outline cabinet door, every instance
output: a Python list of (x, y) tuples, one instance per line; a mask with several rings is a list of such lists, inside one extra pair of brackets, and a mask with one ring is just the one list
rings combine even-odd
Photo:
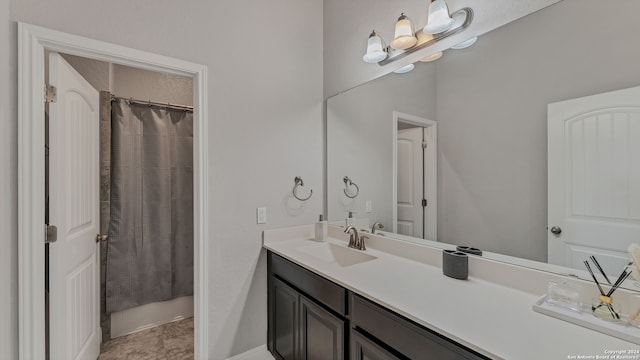
[(273, 340), (273, 352), (276, 358), (287, 360), (298, 360), (297, 352), (298, 310), (299, 295), (296, 291), (278, 279), (273, 278), (272, 288), (273, 304), (273, 315), (271, 319), (273, 322)]
[(300, 346), (301, 360), (343, 360), (345, 357), (344, 336), (345, 330), (345, 322), (303, 296), (300, 296)]
[(351, 351), (351, 360), (399, 360), (399, 358), (395, 356), (362, 335), (359, 332), (352, 330), (351, 335), (350, 347)]

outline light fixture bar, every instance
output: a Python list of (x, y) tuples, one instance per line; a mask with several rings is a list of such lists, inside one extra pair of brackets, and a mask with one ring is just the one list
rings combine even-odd
[[(389, 51), (389, 56), (385, 59), (379, 62), (378, 65), (383, 66), (403, 58), (415, 52), (423, 49), (437, 42), (456, 34), (460, 33), (470, 25), (473, 19), (473, 11), (470, 7), (465, 7), (451, 14), (452, 17), (459, 13), (465, 13), (465, 20), (461, 25), (457, 27), (438, 34), (434, 34), (432, 39), (416, 45), (408, 49), (402, 50), (397, 50), (393, 52), (393, 56)], [(419, 32), (423, 30), (420, 28)]]

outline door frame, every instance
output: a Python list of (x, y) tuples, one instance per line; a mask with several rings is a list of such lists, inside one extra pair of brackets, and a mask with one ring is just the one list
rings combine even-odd
[[(426, 193), (435, 194), (428, 202), (433, 206), (428, 206), (423, 220), (433, 225), (430, 229), (429, 233), (435, 236), (432, 240), (437, 241), (437, 183), (438, 179), (437, 172), (437, 122), (432, 120), (393, 110), (392, 115), (392, 205), (392, 231), (397, 234), (397, 179), (398, 167), (397, 160), (398, 122), (406, 123), (425, 128), (426, 134), (432, 141), (434, 151), (428, 151), (424, 161), (424, 169), (429, 173), (433, 174), (433, 181), (428, 183), (426, 187)], [(424, 233), (423, 236), (428, 237)]]
[(44, 118), (45, 50), (64, 53), (141, 69), (192, 77), (194, 81), (194, 284), (194, 344), (195, 358), (200, 359), (208, 358), (209, 329), (207, 316), (209, 307), (208, 262), (209, 247), (206, 239), (211, 239), (206, 220), (210, 217), (208, 198), (210, 183), (208, 169), (209, 149), (207, 139), (208, 129), (207, 120), (208, 98), (207, 66), (202, 65), (109, 43), (19, 22), (18, 27), (18, 240), (19, 360), (45, 359), (45, 297), (44, 238), (45, 190)]

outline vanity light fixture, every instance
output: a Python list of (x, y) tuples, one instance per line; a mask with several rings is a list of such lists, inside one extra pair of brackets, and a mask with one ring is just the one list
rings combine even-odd
[(430, 34), (435, 34), (443, 32), (451, 28), (454, 23), (454, 19), (450, 16), (448, 7), (445, 0), (432, 0), (429, 6), (427, 23), (423, 29), (424, 32)]
[[(363, 57), (364, 61), (368, 63), (376, 63), (381, 66), (389, 64), (434, 44), (442, 40), (465, 30), (473, 20), (473, 10), (468, 7), (457, 10), (450, 15), (445, 0), (433, 0), (430, 6), (430, 13), (428, 23), (425, 28), (432, 32), (436, 24), (450, 23), (446, 29), (433, 33), (427, 33), (423, 30), (416, 32), (410, 19), (403, 12), (396, 23), (394, 39), (388, 47), (384, 47), (384, 42), (378, 33), (374, 30), (370, 35), (367, 44), (367, 51)], [(455, 48), (462, 48), (471, 45), (475, 40), (469, 39), (457, 44)], [(423, 59), (423, 61), (433, 61), (443, 55), (434, 54)]]
[(402, 12), (395, 26), (394, 40), (390, 44), (391, 48), (398, 50), (402, 50), (407, 49), (413, 47), (417, 43), (417, 39), (415, 35), (414, 27), (412, 21)]
[(402, 74), (407, 73), (413, 70), (415, 66), (414, 64), (409, 64), (392, 71), (397, 74)]
[(367, 53), (363, 56), (363, 60), (368, 63), (376, 63), (383, 60), (387, 57), (387, 53), (385, 49), (384, 41), (374, 29), (369, 37), (367, 44)]
[[(457, 44), (451, 47), (453, 49), (464, 49), (469, 47), (474, 44), (477, 40), (477, 36), (472, 38), (468, 39)], [(461, 13), (457, 12), (459, 13), (454, 14), (453, 18), (454, 20), (452, 27), (455, 28), (461, 26), (466, 20), (466, 15), (465, 13)]]

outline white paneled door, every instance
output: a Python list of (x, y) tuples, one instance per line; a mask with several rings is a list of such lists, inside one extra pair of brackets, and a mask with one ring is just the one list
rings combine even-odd
[(423, 146), (424, 132), (424, 128), (420, 127), (414, 127), (412, 128), (398, 130), (397, 151), (397, 232), (401, 234), (420, 238), (424, 238), (424, 208), (421, 201), (425, 198), (424, 179), (424, 150)]
[(630, 243), (640, 243), (640, 87), (617, 91), (549, 104), (548, 112), (548, 262), (585, 270), (583, 261), (594, 254), (607, 273), (618, 275), (628, 261), (627, 249)]
[(50, 359), (55, 360), (94, 360), (98, 357), (101, 338), (99, 319), (99, 276), (98, 245), (95, 240), (99, 230), (99, 96), (98, 92), (57, 53), (51, 53), (49, 59), (49, 83), (57, 88), (57, 100), (49, 106), (50, 138), (50, 197), (49, 202), (50, 224), (57, 226), (58, 237), (56, 242), (50, 244), (49, 282), (50, 286)]

